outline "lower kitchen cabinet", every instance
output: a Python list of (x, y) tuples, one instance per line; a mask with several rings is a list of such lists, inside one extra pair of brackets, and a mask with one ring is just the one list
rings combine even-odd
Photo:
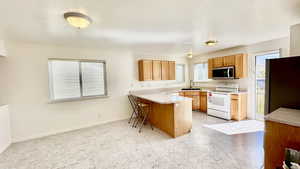
[(231, 118), (232, 120), (236, 120), (238, 121), (243, 120), (247, 118), (247, 94), (245, 93), (241, 93), (239, 94), (231, 94), (231, 105), (230, 109), (231, 113)]
[(183, 91), (178, 94), (181, 96), (192, 98), (192, 110), (195, 110), (203, 112), (207, 112), (207, 92), (191, 91)]
[(207, 92), (200, 92), (200, 112), (205, 112), (206, 114), (207, 110)]

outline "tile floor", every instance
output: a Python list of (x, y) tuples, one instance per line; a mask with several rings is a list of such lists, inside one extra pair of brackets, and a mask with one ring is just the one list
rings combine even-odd
[(217, 119), (198, 112), (193, 112), (193, 128), (190, 134), (174, 139), (165, 134), (157, 129), (151, 130), (149, 126), (145, 127), (142, 133), (138, 133), (137, 129), (130, 128), (127, 121), (120, 121), (89, 128), (33, 140), (25, 142), (14, 144), (0, 156), (0, 169), (258, 169), (262, 166), (263, 152), (263, 132), (244, 134), (231, 136), (203, 127), (202, 124), (211, 124), (224, 122), (223, 120)]

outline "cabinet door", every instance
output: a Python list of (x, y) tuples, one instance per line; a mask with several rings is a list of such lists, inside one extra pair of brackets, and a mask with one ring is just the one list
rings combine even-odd
[(192, 105), (193, 108), (191, 109), (195, 110), (199, 110), (200, 108), (200, 96), (199, 95), (197, 96), (192, 96), (193, 100), (192, 104), (193, 106)]
[(212, 79), (212, 75), (213, 65), (213, 59), (208, 59), (208, 79)]
[(200, 92), (200, 110), (201, 112), (205, 112), (206, 114), (207, 110), (207, 92)]
[(192, 98), (192, 110), (199, 110), (200, 106), (200, 96), (186, 95), (184, 96), (187, 97)]
[(168, 61), (161, 61), (161, 66), (162, 80), (169, 80), (169, 66)]
[(152, 80), (152, 60), (140, 60), (139, 63), (139, 80), (141, 81), (145, 81)]
[(169, 70), (169, 80), (175, 80), (175, 61), (170, 61), (168, 62)]
[(232, 94), (231, 97), (231, 116), (232, 120), (243, 120), (247, 118), (247, 94)]
[(185, 93), (183, 92), (179, 92), (179, 96), (185, 96)]
[(223, 67), (224, 65), (223, 57), (216, 57), (218, 58), (214, 58), (213, 61), (213, 67), (216, 68)]
[(153, 80), (161, 80), (162, 78), (161, 71), (162, 73), (161, 65), (161, 61), (153, 60)]
[(229, 56), (225, 56), (224, 59), (224, 66), (234, 66), (235, 64), (235, 55), (231, 55)]
[(238, 97), (232, 95), (231, 98), (231, 119), (236, 120), (240, 119), (239, 118), (238, 116), (239, 112), (239, 101)]
[(247, 77), (247, 55), (245, 54), (237, 54), (239, 55), (235, 55), (235, 77), (238, 78), (243, 78)]
[(192, 110), (199, 110), (200, 108), (200, 96), (198, 91), (188, 91), (184, 92), (185, 95), (183, 96), (187, 97), (192, 98)]

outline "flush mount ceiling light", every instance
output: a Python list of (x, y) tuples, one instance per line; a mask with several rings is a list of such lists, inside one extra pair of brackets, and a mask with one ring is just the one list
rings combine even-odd
[(192, 50), (191, 50), (187, 53), (187, 57), (191, 59), (193, 56)]
[(64, 12), (64, 17), (69, 24), (79, 29), (82, 29), (87, 27), (92, 23), (92, 19), (88, 16), (84, 14), (77, 12), (66, 12), (65, 14)]
[(216, 40), (209, 40), (204, 43), (208, 46), (214, 46), (219, 42)]

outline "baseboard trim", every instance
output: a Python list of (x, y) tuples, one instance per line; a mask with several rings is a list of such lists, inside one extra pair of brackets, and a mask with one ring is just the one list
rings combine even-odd
[(8, 144), (4, 146), (4, 147), (0, 149), (0, 154), (4, 152), (11, 144), (12, 143), (8, 143)]

